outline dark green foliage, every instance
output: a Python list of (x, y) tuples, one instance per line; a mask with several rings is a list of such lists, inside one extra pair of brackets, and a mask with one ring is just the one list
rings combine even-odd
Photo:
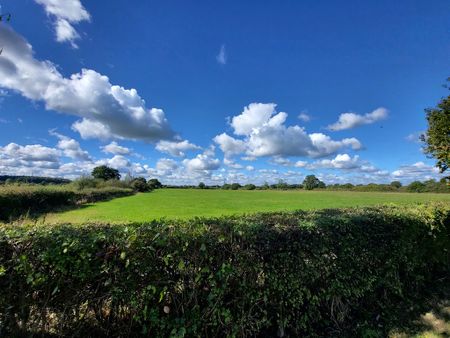
[(274, 337), (282, 334), (292, 337), (311, 336), (342, 336), (341, 332), (350, 332), (349, 336), (360, 336), (369, 329), (358, 324), (372, 323), (386, 337), (389, 321), (388, 306), (403, 301), (411, 293), (420, 294), (430, 279), (449, 274), (449, 256), (450, 206), (443, 204), (407, 208), (393, 207), (262, 214), (212, 219), (195, 219), (187, 222), (165, 221), (123, 226), (104, 225), (19, 227), (9, 226), (0, 227), (0, 336), (21, 336), (46, 333), (58, 336), (120, 336), (183, 337), (247, 336)]
[(147, 183), (150, 189), (153, 190), (162, 188), (162, 184), (160, 183), (158, 179), (149, 179)]
[(309, 175), (307, 176), (306, 176), (303, 182), (303, 185), (304, 189), (308, 190), (312, 190), (316, 188), (324, 188), (326, 187), (325, 183), (321, 181), (314, 175)]
[(237, 190), (242, 187), (239, 183), (232, 183), (230, 187), (231, 190)]
[(3, 182), (13, 183), (44, 184), (65, 184), (70, 183), (70, 180), (61, 178), (51, 177), (26, 176), (16, 176), (4, 175), (0, 175), (0, 183)]
[(402, 187), (402, 183), (399, 181), (392, 181), (390, 184), (391, 186), (396, 188), (398, 189)]
[[(422, 135), (421, 140), (426, 143), (424, 150), (429, 155), (437, 160), (436, 165), (443, 174), (450, 166), (450, 95), (441, 99), (436, 108), (428, 109), (425, 110), (428, 124), (428, 128), (425, 135)], [(448, 178), (450, 181), (450, 176)]]
[(113, 198), (131, 195), (134, 192), (130, 189), (111, 187), (79, 190), (64, 186), (53, 187), (33, 186), (13, 186), (0, 189), (0, 221), (6, 221), (20, 217), (37, 215), (64, 207), (96, 202)]
[(246, 184), (243, 188), (243, 189), (248, 190), (255, 190), (256, 188), (257, 187), (253, 184)]
[(151, 190), (145, 178), (143, 177), (136, 177), (131, 180), (130, 185), (133, 190), (139, 192), (146, 192)]
[(111, 168), (105, 165), (95, 167), (92, 171), (91, 175), (95, 178), (105, 180), (120, 180), (121, 175), (117, 169)]
[(407, 190), (411, 192), (424, 192), (425, 190), (425, 184), (419, 181), (414, 181), (408, 185)]
[(206, 187), (205, 183), (201, 182), (200, 182), (198, 186), (199, 189), (205, 189)]

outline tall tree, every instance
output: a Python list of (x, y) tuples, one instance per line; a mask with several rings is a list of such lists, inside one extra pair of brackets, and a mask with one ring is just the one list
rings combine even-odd
[(113, 168), (111, 168), (105, 165), (101, 165), (103, 166), (98, 166), (93, 169), (91, 174), (94, 178), (106, 180), (116, 179), (119, 180), (121, 176), (118, 170)]
[(304, 189), (308, 190), (312, 190), (316, 188), (325, 188), (325, 183), (321, 181), (314, 175), (310, 175), (306, 176), (303, 182), (303, 185)]
[[(442, 98), (435, 108), (426, 109), (426, 118), (428, 122), (428, 128), (425, 134), (421, 135), (421, 139), (426, 145), (424, 149), (425, 153), (437, 160), (436, 165), (442, 174), (450, 167), (450, 94), (449, 96)], [(450, 176), (447, 176), (447, 180), (450, 180)], [(448, 80), (450, 83), (450, 78)]]

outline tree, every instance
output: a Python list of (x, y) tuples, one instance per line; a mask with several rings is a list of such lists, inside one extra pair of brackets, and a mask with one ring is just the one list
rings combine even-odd
[[(442, 174), (450, 167), (450, 94), (449, 96), (442, 98), (435, 108), (427, 109), (425, 111), (428, 124), (428, 128), (425, 134), (421, 135), (421, 140), (427, 144), (424, 148), (425, 153), (437, 160), (436, 165)], [(447, 180), (450, 180), (450, 176), (447, 176)], [(450, 81), (449, 77), (448, 81)]]
[(245, 190), (255, 190), (256, 188), (257, 187), (253, 184), (246, 184), (244, 187)]
[(132, 179), (130, 184), (133, 189), (134, 190), (140, 192), (145, 192), (150, 190), (150, 188), (147, 183), (146, 179), (143, 177), (139, 177)]
[(237, 190), (242, 187), (241, 186), (239, 183), (232, 183), (231, 186), (231, 190)]
[(425, 184), (419, 181), (414, 181), (408, 185), (407, 190), (411, 192), (423, 192), (425, 189)]
[(324, 183), (318, 179), (315, 175), (307, 175), (303, 182), (303, 187), (307, 190), (312, 190), (316, 188), (323, 187), (325, 187), (325, 183)]
[(399, 181), (392, 181), (390, 184), (391, 186), (396, 188), (398, 189), (402, 187), (402, 183)]
[(160, 183), (158, 179), (150, 179), (147, 184), (148, 184), (149, 188), (152, 190), (158, 189), (162, 188), (162, 184)]
[(206, 185), (204, 184), (206, 183), (200, 182), (198, 186), (199, 189), (205, 189)]
[(105, 165), (101, 165), (103, 166), (98, 166), (93, 169), (91, 174), (94, 178), (98, 179), (107, 180), (119, 180), (121, 176), (118, 170), (117, 169), (111, 168)]

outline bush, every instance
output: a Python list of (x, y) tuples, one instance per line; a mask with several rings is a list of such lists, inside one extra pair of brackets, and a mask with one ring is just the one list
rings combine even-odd
[(243, 188), (246, 190), (255, 190), (256, 188), (257, 187), (253, 184), (246, 184)]
[(146, 192), (151, 190), (145, 178), (143, 177), (138, 177), (133, 179), (132, 178), (130, 185), (133, 190), (139, 192)]
[(450, 208), (447, 204), (407, 208), (393, 207), (262, 214), (212, 219), (198, 219), (182, 222), (168, 220), (127, 226), (109, 225), (16, 227), (10, 226), (0, 227), (0, 334), (7, 336), (50, 334), (56, 336), (135, 336), (142, 335), (159, 337), (230, 336), (326, 336), (346, 329), (355, 331), (350, 336), (361, 336), (358, 323), (373, 322), (378, 313), (376, 325), (385, 330), (389, 316), (385, 311), (388, 305), (396, 304), (411, 292), (421, 293), (429, 279), (450, 274), (448, 245), (450, 225)]
[(5, 186), (0, 188), (0, 221), (6, 221), (20, 217), (31, 215), (35, 215), (55, 210), (59, 208), (86, 203), (91, 203), (112, 198), (131, 195), (134, 192), (130, 189), (109, 187), (79, 190), (75, 182), (74, 185), (58, 186), (32, 186), (28, 185), (16, 186)]

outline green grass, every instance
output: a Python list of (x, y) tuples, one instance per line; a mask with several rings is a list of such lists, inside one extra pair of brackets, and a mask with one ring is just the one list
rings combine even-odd
[(143, 222), (165, 217), (186, 219), (198, 216), (217, 216), (234, 214), (285, 210), (334, 208), (383, 204), (389, 203), (404, 204), (410, 204), (433, 201), (450, 201), (450, 194), (432, 194), (365, 192), (329, 191), (244, 191), (210, 190), (165, 189), (146, 193), (141, 193), (133, 196), (117, 198), (110, 201), (84, 205), (79, 209), (58, 213), (49, 214), (45, 216), (45, 223), (75, 223), (98, 222), (120, 223)]

